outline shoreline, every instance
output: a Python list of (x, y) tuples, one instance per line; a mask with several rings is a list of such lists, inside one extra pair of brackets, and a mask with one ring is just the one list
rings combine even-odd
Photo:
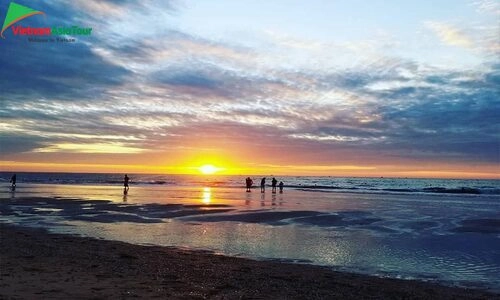
[(261, 261), (213, 254), (209, 252), (188, 250), (170, 247), (134, 245), (123, 242), (49, 233), (42, 229), (36, 229), (4, 224), (0, 224), (0, 298), (12, 299), (49, 298), (140, 298), (199, 299), (247, 298), (260, 299), (364, 299), (500, 299), (500, 294), (479, 290), (445, 286), (420, 281), (393, 279), (333, 271), (325, 267), (272, 261)]

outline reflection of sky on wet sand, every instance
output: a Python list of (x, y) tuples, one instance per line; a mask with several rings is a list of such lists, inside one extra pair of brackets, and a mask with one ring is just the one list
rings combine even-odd
[[(262, 258), (293, 260), (333, 266), (365, 273), (461, 282), (475, 286), (494, 286), (500, 272), (500, 254), (491, 249), (500, 249), (500, 226), (497, 222), (500, 203), (496, 197), (485, 197), (437, 195), (386, 195), (329, 193), (286, 190), (283, 194), (261, 193), (257, 190), (248, 193), (243, 189), (199, 186), (195, 187), (133, 187), (124, 198), (121, 186), (37, 185), (33, 184), (17, 189), (14, 199), (12, 193), (0, 192), (2, 214), (0, 221), (50, 228), (59, 231), (143, 244), (154, 244), (210, 250), (226, 254)], [(44, 198), (28, 201), (22, 197), (63, 197), (70, 197), (70, 200)]]

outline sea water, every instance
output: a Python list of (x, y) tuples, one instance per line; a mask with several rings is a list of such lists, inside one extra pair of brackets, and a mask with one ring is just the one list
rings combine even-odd
[[(243, 187), (245, 176), (129, 175), (132, 184), (127, 195), (123, 195), (122, 174), (87, 174), (19, 173), (16, 192), (10, 191), (8, 182), (12, 174), (0, 173), (0, 222), (47, 228), (51, 231), (83, 235), (142, 244), (150, 244), (208, 250), (227, 255), (325, 265), (340, 270), (389, 277), (415, 279), (500, 291), (500, 182), (496, 180), (462, 180), (371, 178), (303, 177), (279, 177), (285, 184), (285, 192), (273, 194), (269, 185), (263, 194), (257, 188), (247, 193)], [(254, 176), (254, 182), (260, 182), (260, 177)]]
[[(500, 195), (500, 180), (470, 179), (456, 179), (388, 178), (366, 178), (322, 176), (318, 177), (310, 176), (275, 176), (284, 183), (286, 187), (299, 189), (366, 193), (426, 193), (481, 194), (493, 194)], [(243, 186), (247, 175), (237, 176), (220, 176), (170, 175), (131, 174), (131, 185), (140, 186), (156, 185), (179, 186), (200, 186), (237, 187)], [(123, 174), (83, 173), (18, 173), (18, 181), (26, 183), (61, 184), (96, 185), (120, 185), (123, 181)], [(13, 173), (0, 172), (0, 183), (9, 181)], [(259, 184), (262, 176), (252, 176), (255, 185)], [(267, 186), (271, 183), (272, 175), (267, 177)]]

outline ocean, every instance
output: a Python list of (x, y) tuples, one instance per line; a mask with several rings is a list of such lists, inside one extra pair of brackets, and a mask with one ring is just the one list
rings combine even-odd
[[(149, 245), (159, 245), (211, 251), (220, 254), (266, 260), (275, 260), (322, 265), (338, 270), (387, 277), (424, 280), (445, 284), (500, 291), (500, 180), (407, 179), (403, 178), (354, 178), (295, 176), (275, 176), (286, 185), (283, 193), (272, 193), (270, 185), (272, 176), (266, 176), (268, 185), (264, 194), (257, 186), (250, 192), (245, 192), (244, 183), (246, 176), (156, 175), (130, 174), (130, 190), (126, 196), (123, 192), (123, 174), (23, 173), (17, 173), (17, 188), (11, 192), (9, 181), (12, 173), (0, 173), (0, 222), (32, 227), (41, 227), (51, 231)], [(251, 176), (256, 184), (260, 183), (261, 176)]]
[[(288, 188), (321, 191), (330, 191), (360, 193), (431, 193), (500, 195), (500, 180), (468, 179), (424, 179), (402, 178), (371, 178), (316, 176), (276, 176)], [(139, 174), (129, 174), (131, 178), (131, 185), (142, 186), (154, 185), (177, 186), (189, 186), (238, 187), (244, 186), (247, 175), (235, 176), (228, 176), (212, 175), (208, 176), (194, 175), (161, 175)], [(83, 173), (18, 173), (18, 181), (26, 183), (53, 184), (102, 185), (119, 185), (123, 183), (123, 174)], [(9, 181), (13, 173), (0, 172), (0, 183)], [(264, 176), (252, 176), (255, 185), (260, 184), (260, 179)], [(272, 175), (268, 175), (266, 183), (269, 187), (271, 183)]]

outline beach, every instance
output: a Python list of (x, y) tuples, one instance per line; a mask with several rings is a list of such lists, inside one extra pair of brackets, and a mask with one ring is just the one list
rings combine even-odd
[[(500, 256), (498, 250), (500, 246), (499, 197), (494, 193), (499, 186), (497, 181), (399, 180), (303, 177), (285, 178), (290, 183), (282, 193), (262, 192), (257, 188), (246, 193), (240, 177), (212, 177), (208, 180), (193, 176), (145, 175), (131, 175), (134, 181), (127, 196), (123, 194), (123, 187), (113, 182), (120, 177), (114, 174), (33, 174), (22, 174), (24, 181), (12, 192), (6, 184), (0, 184), (0, 223), (2, 227), (2, 271), (11, 269), (2, 278), (6, 298), (26, 289), (20, 287), (32, 282), (47, 291), (68, 289), (75, 294), (77, 290), (72, 285), (98, 295), (108, 291), (121, 296), (126, 287), (134, 287), (131, 293), (150, 298), (148, 293), (167, 293), (159, 282), (172, 284), (168, 291), (172, 297), (193, 296), (212, 298), (237, 298), (257, 295), (261, 298), (323, 298), (345, 292), (348, 298), (387, 297), (403, 298), (414, 293), (425, 299), (427, 287), (455, 291), (470, 296), (499, 292)], [(391, 288), (387, 294), (383, 294), (388, 283)], [(64, 268), (59, 271), (51, 271), (54, 266)], [(316, 274), (327, 274), (320, 281)], [(358, 292), (360, 279), (364, 289)], [(53, 282), (38, 283), (41, 279)]]
[(36, 298), (57, 299), (83, 298), (102, 299), (162, 298), (167, 299), (500, 299), (500, 295), (477, 290), (448, 287), (417, 281), (382, 278), (334, 271), (318, 266), (267, 261), (259, 261), (213, 254), (205, 251), (193, 251), (170, 247), (148, 246), (135, 245), (122, 242), (58, 234), (50, 234), (40, 229), (32, 229), (2, 224), (0, 247), (0, 299), (32, 299)]

